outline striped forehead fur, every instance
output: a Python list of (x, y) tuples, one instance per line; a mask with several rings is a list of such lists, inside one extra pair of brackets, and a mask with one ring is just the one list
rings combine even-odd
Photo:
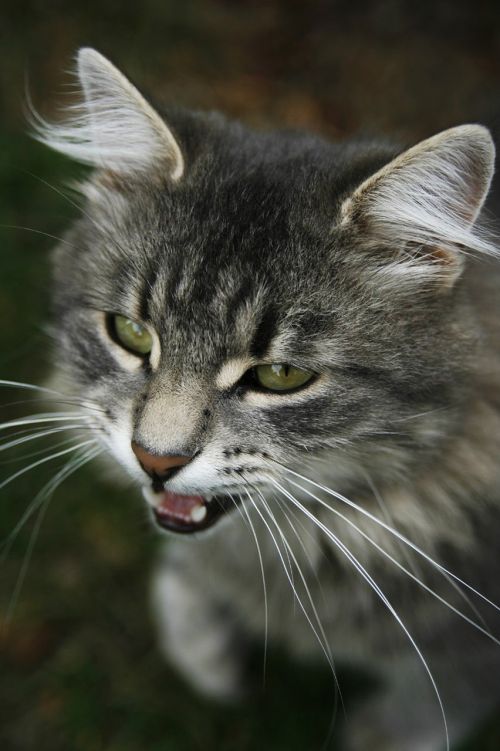
[(121, 175), (128, 175), (150, 173), (160, 165), (164, 165), (165, 174), (175, 181), (180, 179), (184, 171), (184, 163), (181, 151), (172, 133), (163, 120), (138, 91), (109, 61), (93, 49), (84, 48), (79, 51), (77, 62), (77, 74), (83, 95), (82, 103), (68, 107), (68, 118), (60, 123), (49, 123), (32, 110), (32, 121), (35, 137), (50, 147), (80, 162)]

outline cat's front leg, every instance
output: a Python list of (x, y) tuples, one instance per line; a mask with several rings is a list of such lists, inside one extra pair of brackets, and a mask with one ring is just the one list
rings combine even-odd
[(243, 692), (243, 640), (237, 628), (230, 608), (220, 601), (216, 601), (208, 592), (204, 578), (195, 576), (191, 567), (182, 566), (182, 561), (165, 559), (156, 572), (153, 582), (153, 601), (159, 627), (159, 639), (161, 649), (168, 661), (175, 666), (192, 686), (198, 691), (209, 697), (227, 702), (236, 700)]

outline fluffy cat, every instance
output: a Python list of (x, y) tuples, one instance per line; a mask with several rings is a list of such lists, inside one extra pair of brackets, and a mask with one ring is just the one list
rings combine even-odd
[(496, 549), (500, 527), (500, 384), (497, 250), (477, 221), (493, 175), (494, 149), (489, 132), (478, 124), (454, 127), (404, 151), (385, 142), (330, 143), (316, 136), (284, 132), (255, 132), (218, 114), (154, 108), (111, 63), (94, 50), (82, 48), (77, 59), (83, 102), (66, 123), (37, 123), (38, 137), (49, 146), (95, 168), (82, 187), (85, 208), (54, 254), (54, 328), (57, 338), (57, 388), (84, 401), (98, 442), (142, 488), (157, 525), (173, 532), (153, 584), (162, 650), (194, 686), (209, 696), (232, 699), (242, 689), (242, 646), (248, 637), (282, 643), (296, 656), (324, 655), (369, 666), (381, 678), (381, 691), (345, 723), (345, 746), (353, 751), (438, 751), (446, 746), (445, 716), (452, 744), (500, 700), (500, 650), (494, 621), (500, 596), (500, 565)]

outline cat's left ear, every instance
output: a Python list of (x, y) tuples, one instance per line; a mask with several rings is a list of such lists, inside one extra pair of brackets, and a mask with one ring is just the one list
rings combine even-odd
[(391, 249), (399, 254), (399, 263), (392, 258), (391, 268), (402, 282), (406, 271), (409, 278), (434, 279), (450, 287), (460, 274), (466, 251), (496, 252), (474, 225), (486, 198), (494, 170), (495, 149), (489, 130), (479, 125), (463, 125), (445, 131), (418, 144), (400, 155), (361, 184), (343, 204), (341, 210), (341, 224), (356, 227), (362, 238), (370, 244), (376, 253), (376, 248)]
[(165, 122), (140, 93), (114, 65), (96, 50), (89, 48), (81, 48), (77, 57), (77, 74), (83, 97), (81, 104), (70, 108), (70, 118), (62, 123), (48, 123), (35, 115), (35, 136), (48, 146), (77, 160), (116, 175), (127, 177), (160, 173), (177, 182), (184, 173), (184, 162), (181, 150), (172, 132)]

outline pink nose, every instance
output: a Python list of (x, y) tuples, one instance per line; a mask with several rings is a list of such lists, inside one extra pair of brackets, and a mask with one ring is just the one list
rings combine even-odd
[(132, 441), (132, 449), (136, 456), (142, 468), (150, 475), (157, 475), (161, 476), (170, 475), (175, 470), (189, 463), (191, 458), (186, 456), (168, 455), (159, 456), (150, 453), (136, 442)]

